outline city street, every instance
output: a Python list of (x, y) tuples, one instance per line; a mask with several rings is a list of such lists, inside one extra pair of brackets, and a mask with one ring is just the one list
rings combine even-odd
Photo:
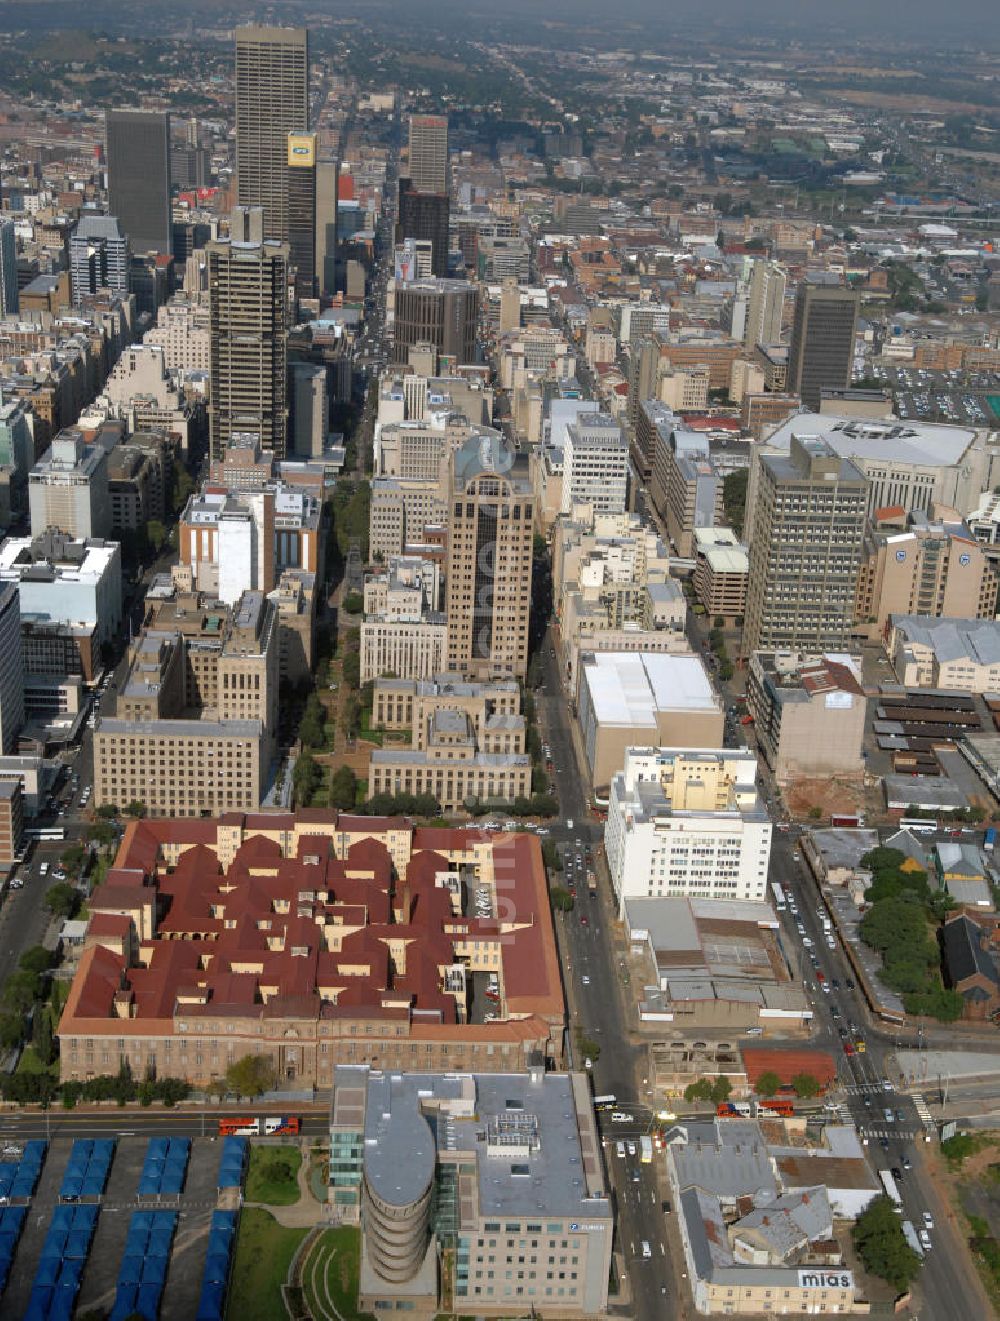
[[(812, 1044), (832, 1052), (838, 1063), (840, 1118), (854, 1122), (876, 1170), (897, 1171), (904, 1216), (920, 1228), (925, 1209), (933, 1215), (932, 1247), (921, 1272), (918, 1286), (926, 1302), (920, 1314), (924, 1321), (949, 1321), (983, 1314), (983, 1296), (976, 1277), (967, 1268), (966, 1249), (931, 1179), (923, 1158), (926, 1129), (912, 1097), (896, 1089), (892, 1033), (884, 1026), (872, 1026), (860, 989), (846, 985), (853, 973), (838, 940), (832, 951), (827, 944), (821, 916), (827, 911), (790, 835), (775, 831), (770, 874), (793, 900), (798, 911), (781, 914), (781, 938), (792, 967), (798, 966), (815, 1015)], [(813, 947), (805, 947), (795, 923), (800, 922)], [(846, 1055), (843, 1047), (850, 1042), (854, 1053)]]
[[(571, 730), (572, 717), (561, 688), (550, 630), (544, 641), (544, 691), (536, 694), (541, 738), (550, 744), (561, 811), (549, 835), (563, 856), (566, 885), (572, 875), (577, 900), (573, 911), (556, 917), (556, 925), (569, 1007), (572, 1067), (583, 1068), (585, 1061), (576, 1049), (575, 1031), (599, 1044), (600, 1056), (593, 1062), (592, 1081), (595, 1095), (614, 1095), (616, 1109), (642, 1116), (642, 1121), (626, 1128), (632, 1140), (648, 1129), (652, 1117), (641, 1095), (642, 1077), (637, 1072), (639, 1051), (631, 1041), (623, 1005), (624, 963), (613, 940), (613, 908), (606, 886), (599, 881), (597, 895), (588, 892), (586, 849), (596, 854), (603, 838), (603, 827), (590, 816), (586, 783), (581, 774)], [(614, 1191), (618, 1216), (617, 1237), (632, 1303), (628, 1313), (641, 1321), (664, 1317), (665, 1298), (674, 1295), (679, 1272), (672, 1271), (661, 1203), (663, 1197), (653, 1165), (641, 1165), (637, 1156), (616, 1157), (616, 1140), (625, 1133), (613, 1133), (607, 1110), (601, 1114), (606, 1166)], [(643, 1240), (649, 1243), (652, 1255), (644, 1259), (641, 1248)]]

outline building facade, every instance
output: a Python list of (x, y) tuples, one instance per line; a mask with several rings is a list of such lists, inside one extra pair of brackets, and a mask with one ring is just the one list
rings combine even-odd
[(745, 655), (757, 649), (793, 648), (822, 650), (843, 649), (850, 635), (863, 542), (868, 483), (864, 475), (851, 461), (840, 458), (826, 442), (814, 437), (795, 437), (788, 456), (756, 453), (752, 461), (757, 474), (753, 530), (749, 542), (749, 569), (742, 646)]
[(108, 453), (101, 444), (87, 444), (81, 432), (75, 429), (67, 429), (56, 436), (50, 448), (29, 473), (29, 508), (32, 536), (39, 536), (53, 527), (71, 538), (86, 540), (106, 537), (112, 530), (111, 506), (108, 483)]
[(264, 208), (263, 238), (287, 244), (289, 237), (289, 215), (288, 142), (289, 134), (309, 131), (308, 81), (309, 73), (308, 33), (306, 29), (249, 25), (236, 28), (236, 145), (237, 199), (240, 206)]
[(109, 109), (106, 113), (106, 129), (109, 206), (129, 241), (133, 253), (155, 252), (165, 254), (172, 253), (170, 116), (168, 112), (131, 109)]
[(798, 287), (788, 359), (787, 389), (799, 396), (806, 407), (818, 412), (823, 387), (845, 388), (850, 384), (858, 310), (858, 297), (852, 290), (840, 285), (838, 277), (827, 273), (806, 276)]
[(410, 115), (409, 128), (409, 177), (415, 190), (422, 193), (437, 194), (448, 194), (448, 121), (446, 116), (423, 114)]
[(797, 778), (837, 775), (860, 776), (864, 769), (863, 746), (867, 705), (863, 684), (861, 658), (842, 655), (804, 655), (793, 652), (757, 652), (750, 659), (747, 684), (748, 710), (753, 717), (756, 742), (779, 783), (787, 783)]
[(262, 447), (284, 458), (287, 446), (288, 406), (287, 394), (288, 280), (289, 249), (287, 244), (262, 240), (262, 213), (234, 212), (234, 236), (229, 240), (214, 240), (206, 246), (209, 269), (211, 390), (209, 411), (211, 457), (219, 459), (234, 440), (251, 436)]
[(605, 840), (608, 864), (620, 913), (629, 898), (683, 896), (695, 898), (763, 901), (766, 897), (772, 825), (756, 789), (757, 764), (753, 752), (743, 749), (630, 748), (626, 751), (623, 769), (612, 777)]
[(451, 455), (448, 509), (448, 554), (446, 578), (446, 615), (448, 622), (448, 669), (479, 679), (526, 676), (532, 573), (533, 537), (533, 498), (525, 464), (504, 442), (474, 437)]

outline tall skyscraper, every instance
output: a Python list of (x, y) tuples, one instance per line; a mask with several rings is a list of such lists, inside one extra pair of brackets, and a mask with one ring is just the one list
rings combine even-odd
[(172, 251), (170, 114), (165, 112), (130, 109), (115, 109), (106, 111), (106, 123), (109, 205), (129, 240), (132, 252), (137, 254), (152, 251), (168, 253)]
[(288, 193), (288, 134), (308, 132), (308, 35), (306, 29), (249, 25), (236, 29), (236, 127), (237, 195), (241, 207), (263, 207), (265, 238), (283, 242), (289, 240)]
[(422, 240), (431, 242), (432, 260), (432, 274), (436, 277), (446, 277), (448, 272), (449, 226), (449, 198), (447, 193), (424, 193), (414, 188), (409, 178), (399, 178), (399, 200), (396, 242), (401, 243), (408, 239)]
[(295, 291), (298, 298), (313, 298), (316, 292), (317, 160), (317, 138), (315, 133), (305, 134), (295, 133), (288, 136), (287, 150), (288, 180), (288, 239), (291, 263), (295, 270)]
[(532, 576), (533, 498), (526, 463), (497, 432), (472, 437), (450, 457), (449, 524), (447, 574), (448, 668), (475, 678), (522, 677), (526, 675)]
[(841, 285), (834, 273), (820, 272), (806, 276), (798, 287), (788, 362), (787, 389), (799, 395), (805, 405), (814, 411), (819, 412), (821, 391), (825, 387), (846, 388), (850, 383), (859, 298), (852, 290)]
[(19, 304), (15, 226), (13, 220), (0, 217), (0, 316), (8, 316), (18, 312)]
[(129, 289), (130, 244), (116, 217), (112, 215), (86, 215), (80, 219), (70, 238), (69, 249), (71, 288), (74, 306), (80, 306), (84, 297), (103, 288), (125, 294)]
[(25, 720), (24, 697), (24, 678), (20, 623), (19, 592), (17, 583), (7, 582), (0, 587), (0, 750), (5, 756), (17, 753), (18, 737)]
[(328, 156), (321, 156), (317, 162), (316, 171), (316, 240), (315, 269), (321, 292), (333, 294), (336, 288), (336, 268), (338, 162)]
[(785, 272), (779, 264), (764, 260), (754, 262), (749, 288), (749, 296), (743, 338), (745, 346), (752, 349), (757, 343), (766, 344), (780, 342), (782, 323), (782, 312), (786, 283)]
[(448, 162), (448, 119), (442, 115), (411, 115), (409, 129), (409, 176), (413, 189), (419, 192), (443, 194), (448, 192), (447, 166)]
[(757, 649), (790, 648), (821, 651), (843, 649), (849, 642), (863, 544), (868, 486), (864, 473), (849, 459), (841, 458), (824, 439), (814, 436), (792, 436), (789, 455), (756, 452), (756, 510), (751, 541), (743, 642), (745, 656)]
[(263, 210), (234, 208), (229, 240), (213, 240), (205, 246), (209, 275), (211, 400), (209, 409), (211, 457), (219, 459), (235, 438), (252, 439), (281, 458), (286, 454), (288, 417), (287, 396), (288, 281), (289, 245), (263, 238)]

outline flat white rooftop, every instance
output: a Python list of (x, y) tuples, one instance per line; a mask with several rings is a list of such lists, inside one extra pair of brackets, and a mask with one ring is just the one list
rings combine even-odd
[(584, 680), (588, 685), (595, 714), (601, 724), (656, 728), (656, 713), (669, 710), (710, 711), (718, 709), (718, 701), (702, 661), (697, 656), (647, 653), (600, 652), (584, 665)]

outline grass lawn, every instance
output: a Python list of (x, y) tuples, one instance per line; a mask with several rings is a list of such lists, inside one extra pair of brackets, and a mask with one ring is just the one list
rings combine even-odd
[(286, 1315), (280, 1288), (286, 1282), (291, 1261), (298, 1246), (307, 1233), (306, 1229), (291, 1229), (280, 1226), (268, 1212), (255, 1208), (243, 1210), (241, 1215), (226, 1315), (229, 1321), (272, 1321)]
[(297, 1146), (287, 1144), (276, 1147), (252, 1145), (244, 1200), (250, 1202), (260, 1202), (278, 1206), (292, 1205), (300, 1200), (300, 1191), (296, 1180), (301, 1161), (301, 1152)]
[(16, 1073), (48, 1073), (58, 1078), (58, 1062), (47, 1067), (42, 1064), (32, 1044), (27, 1044), (24, 1048), (17, 1066)]
[(302, 1285), (305, 1300), (315, 1321), (334, 1321), (338, 1315), (344, 1321), (366, 1321), (370, 1314), (357, 1311), (360, 1256), (360, 1230), (347, 1226), (325, 1231), (314, 1244), (303, 1266)]

